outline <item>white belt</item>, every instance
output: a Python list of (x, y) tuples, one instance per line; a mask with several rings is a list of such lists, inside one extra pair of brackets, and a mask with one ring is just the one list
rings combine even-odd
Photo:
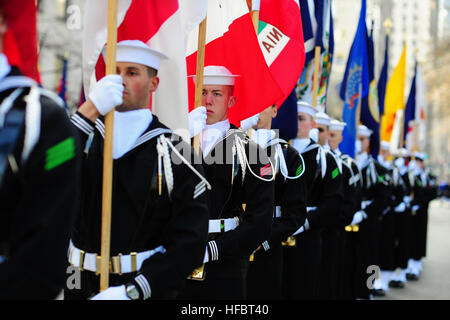
[[(137, 253), (136, 252), (126, 255), (119, 254), (118, 256), (111, 257), (110, 262), (110, 273), (116, 274), (131, 273), (140, 270), (144, 261), (153, 255), (158, 252), (164, 253), (165, 251), (164, 246), (160, 246), (155, 249)], [(87, 270), (93, 272), (98, 272), (101, 257), (93, 253), (87, 253), (82, 250), (75, 247), (71, 240), (70, 242), (68, 254), (69, 254), (68, 259), (70, 264), (83, 270)]]
[(363, 210), (369, 206), (372, 202), (372, 200), (366, 200), (361, 202), (361, 207)]
[(274, 218), (280, 218), (281, 216), (281, 207), (279, 206), (275, 206), (274, 214)]
[(305, 208), (307, 209), (307, 212), (309, 212), (317, 209), (316, 205), (315, 207), (309, 207)]
[(209, 220), (209, 227), (208, 232), (211, 233), (219, 233), (226, 232), (232, 230), (234, 230), (239, 225), (239, 221), (238, 217), (233, 217), (235, 218), (219, 219), (215, 219)]

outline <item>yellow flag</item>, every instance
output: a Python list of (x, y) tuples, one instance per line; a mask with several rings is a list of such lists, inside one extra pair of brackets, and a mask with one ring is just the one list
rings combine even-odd
[(382, 118), (381, 127), (381, 140), (390, 141), (391, 139), (393, 129), (395, 120), (395, 115), (398, 110), (405, 110), (405, 99), (404, 95), (405, 85), (406, 63), (406, 45), (404, 45), (403, 51), (398, 64), (395, 68), (390, 79), (389, 80), (386, 87), (385, 103), (385, 107), (384, 114)]

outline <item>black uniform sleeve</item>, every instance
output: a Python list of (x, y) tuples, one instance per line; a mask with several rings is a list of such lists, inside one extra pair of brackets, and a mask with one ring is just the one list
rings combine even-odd
[[(241, 217), (239, 226), (235, 229), (224, 233), (223, 236), (215, 240), (210, 241), (209, 245), (215, 246), (217, 250), (216, 260), (225, 259), (229, 257), (235, 258), (238, 256), (248, 258), (257, 247), (270, 236), (272, 222), (274, 198), (274, 185), (273, 181), (264, 181), (258, 178), (271, 179), (273, 175), (273, 168), (263, 150), (253, 142), (249, 141), (246, 145), (246, 151), (249, 162), (257, 154), (261, 156), (254, 164), (250, 163), (251, 169), (256, 177), (246, 168), (245, 178), (242, 188), (242, 197), (243, 201), (246, 205), (245, 213)], [(249, 157), (249, 153), (252, 153), (253, 157)], [(241, 182), (236, 180), (235, 184)]]
[(323, 184), (321, 201), (316, 210), (313, 210), (307, 213), (307, 218), (311, 229), (315, 228), (319, 228), (336, 225), (339, 220), (340, 212), (342, 209), (341, 205), (343, 200), (343, 190), (342, 175), (339, 171), (339, 169), (335, 160), (331, 155), (326, 153), (327, 169), (322, 182)]
[[(275, 219), (272, 226), (272, 230), (269, 242), (269, 247), (273, 244), (279, 243), (290, 236), (304, 224), (306, 217), (306, 198), (307, 194), (305, 176), (303, 175), (297, 179), (287, 179), (279, 172), (276, 179), (281, 179), (283, 182), (281, 191), (276, 190), (276, 194), (280, 195), (281, 217)], [(293, 177), (298, 175), (300, 172), (305, 170), (304, 165), (297, 151), (293, 148), (288, 146), (286, 157), (286, 163), (288, 170), (289, 176)], [(278, 182), (274, 186), (279, 187)]]
[[(5, 181), (1, 193), (1, 203), (11, 210), (9, 227), (9, 254), (6, 262), (0, 264), (0, 299), (54, 299), (64, 286), (65, 271), (70, 230), (78, 203), (78, 199), (80, 168), (80, 145), (75, 131), (66, 115), (65, 111), (48, 98), (42, 97), (41, 135), (26, 164), (20, 168), (18, 176), (11, 173)], [(21, 159), (19, 149), (15, 154), (17, 160)], [(11, 194), (12, 188), (15, 194)]]
[(71, 118), (71, 121), (77, 130), (81, 145), (84, 149), (88, 140), (89, 136), (94, 130), (95, 124), (90, 120), (77, 111)]
[(369, 190), (370, 198), (372, 201), (367, 207), (363, 209), (368, 216), (376, 216), (381, 215), (383, 211), (391, 201), (390, 197), (389, 186), (388, 173), (386, 169), (380, 165), (376, 163), (375, 168), (378, 177), (376, 183)]
[[(183, 163), (173, 166), (174, 185), (170, 201), (172, 217), (164, 232), (163, 245), (166, 250), (164, 254), (159, 253), (147, 259), (142, 265), (141, 276), (145, 276), (145, 280), (151, 289), (151, 298), (173, 298), (178, 293), (187, 277), (194, 269), (202, 264), (207, 242), (209, 214), (206, 199), (206, 192), (199, 193), (197, 187), (201, 181), (195, 173)], [(204, 177), (204, 173), (200, 164), (193, 167)], [(178, 156), (171, 153), (175, 163), (180, 163)], [(136, 283), (142, 286), (142, 279)]]
[(359, 193), (357, 184), (354, 181), (355, 173), (352, 174), (351, 169), (347, 165), (343, 164), (342, 180), (343, 186), (344, 196), (341, 213), (339, 224), (340, 227), (344, 227), (350, 224), (352, 221), (354, 213), (358, 211), (357, 206), (357, 202), (359, 197), (355, 194)]

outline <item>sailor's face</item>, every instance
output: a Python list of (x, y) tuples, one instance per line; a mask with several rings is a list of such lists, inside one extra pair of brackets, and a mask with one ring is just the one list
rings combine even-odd
[(364, 136), (360, 135), (359, 134), (357, 138), (361, 143), (361, 151), (363, 152), (367, 152), (369, 151), (370, 141), (369, 137)]
[(381, 149), (380, 153), (385, 161), (386, 160), (390, 157), (390, 153), (389, 150), (387, 150)]
[(342, 131), (332, 130), (330, 131), (329, 132), (328, 139), (328, 143), (331, 149), (333, 150), (337, 149), (342, 140)]
[(271, 129), (271, 127), (272, 119), (276, 116), (277, 112), (277, 110), (276, 106), (272, 106), (265, 109), (261, 112), (259, 114), (259, 118), (256, 127), (256, 129)]
[(309, 138), (309, 133), (310, 131), (313, 127), (314, 122), (311, 116), (305, 113), (299, 111), (298, 116), (298, 128), (297, 137), (302, 139)]
[(325, 146), (328, 136), (328, 126), (327, 126), (323, 124), (316, 124), (316, 126), (319, 132), (319, 137), (318, 135), (319, 140), (319, 144), (323, 146), (324, 144)]
[(158, 77), (149, 75), (149, 69), (145, 66), (140, 64), (125, 62), (117, 62), (117, 74), (121, 75), (124, 87), (123, 96), (123, 104), (115, 109), (120, 112), (149, 107), (150, 97), (152, 92), (155, 91), (158, 85), (159, 81)]
[(235, 105), (236, 98), (233, 94), (233, 86), (217, 85), (204, 85), (202, 93), (202, 105), (206, 107), (207, 113), (207, 120), (206, 122), (208, 125), (228, 119), (228, 109)]

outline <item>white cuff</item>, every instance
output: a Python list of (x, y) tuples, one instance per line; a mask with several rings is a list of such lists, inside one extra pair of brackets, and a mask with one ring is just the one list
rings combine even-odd
[(217, 261), (219, 257), (218, 248), (216, 242), (213, 240), (208, 242), (208, 246), (209, 252), (208, 250), (209, 261)]
[(209, 260), (208, 248), (206, 247), (205, 249), (205, 253), (203, 261), (203, 263), (207, 263)]
[(406, 204), (403, 202), (402, 202), (394, 208), (394, 211), (397, 212), (404, 212), (406, 209)]
[(88, 135), (94, 131), (94, 127), (85, 120), (78, 114), (74, 114), (71, 118), (71, 122), (80, 130), (84, 132), (84, 133)]
[(135, 282), (136, 281), (140, 288), (143, 293), (143, 298), (144, 300), (150, 298), (151, 294), (151, 288), (148, 281), (144, 275), (142, 274), (139, 275), (134, 278)]

